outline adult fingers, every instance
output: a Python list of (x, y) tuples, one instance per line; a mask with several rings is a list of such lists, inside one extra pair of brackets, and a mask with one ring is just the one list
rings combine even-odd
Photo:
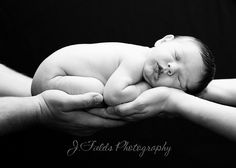
[(107, 109), (107, 113), (113, 115), (115, 115), (123, 117), (132, 115), (137, 114), (143, 113), (144, 110), (146, 106), (141, 100), (137, 99), (131, 102), (126, 103), (111, 107), (108, 107)]
[(126, 123), (125, 121), (109, 119), (103, 118), (86, 112), (78, 111), (74, 111), (74, 112), (67, 113), (70, 114), (70, 120), (74, 122), (73, 123), (78, 125), (78, 127), (81, 126), (89, 127), (102, 128), (118, 127), (119, 126), (125, 125)]
[(88, 113), (93, 114), (100, 117), (110, 119), (121, 119), (121, 117), (120, 116), (109, 113), (108, 113), (106, 108), (95, 108), (87, 110)]

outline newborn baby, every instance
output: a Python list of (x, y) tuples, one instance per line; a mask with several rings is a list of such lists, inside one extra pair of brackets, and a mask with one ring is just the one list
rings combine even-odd
[(172, 35), (167, 35), (155, 43), (155, 46), (151, 48), (137, 45), (111, 42), (106, 43), (86, 44), (81, 44), (69, 46), (61, 49), (57, 51), (43, 61), (37, 70), (33, 78), (32, 87), (32, 96), (49, 89), (56, 89), (64, 91), (70, 94), (82, 94), (88, 92), (97, 92), (103, 95), (105, 103), (112, 106), (131, 101), (135, 99), (144, 91), (152, 87), (164, 86), (176, 88), (191, 93), (196, 93), (201, 91), (212, 79), (214, 75), (214, 60), (209, 51), (200, 41), (195, 38), (187, 36), (181, 36), (175, 37)]

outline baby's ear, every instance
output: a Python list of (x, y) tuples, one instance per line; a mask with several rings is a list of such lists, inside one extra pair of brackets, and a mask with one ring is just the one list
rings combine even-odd
[(160, 39), (156, 41), (154, 45), (155, 47), (161, 43), (169, 41), (174, 39), (174, 35), (170, 34), (168, 35), (167, 35)]

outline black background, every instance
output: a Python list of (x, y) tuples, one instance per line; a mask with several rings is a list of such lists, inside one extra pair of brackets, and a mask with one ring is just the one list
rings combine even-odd
[[(59, 48), (72, 44), (83, 43), (106, 42), (113, 41), (137, 44), (152, 47), (156, 40), (167, 34), (195, 36), (206, 43), (213, 52), (216, 58), (217, 67), (216, 78), (234, 78), (236, 74), (235, 64), (236, 60), (235, 50), (236, 28), (236, 2), (232, 0), (180, 0), (176, 1), (166, 0), (128, 0), (124, 1), (102, 0), (33, 0), (1, 0), (0, 5), (0, 61), (13, 69), (32, 77), (38, 66), (46, 57)], [(120, 128), (104, 130), (92, 136), (80, 138), (36, 126), (26, 130), (1, 137), (0, 146), (2, 156), (0, 160), (22, 160), (25, 165), (30, 160), (35, 160), (34, 164), (45, 165), (49, 163), (72, 164), (80, 165), (83, 160), (87, 164), (101, 161), (106, 166), (111, 159), (113, 165), (118, 163), (127, 164), (134, 164), (140, 161), (152, 162), (156, 165), (191, 166), (198, 164), (216, 166), (234, 163), (235, 153), (234, 143), (200, 126), (181, 118), (167, 119), (154, 118)], [(150, 145), (158, 145), (166, 141), (172, 148), (170, 155), (166, 158), (161, 155), (146, 154), (141, 158), (134, 152), (84, 152), (72, 157), (66, 157), (66, 152), (75, 138), (82, 142), (90, 140), (96, 140), (100, 143), (107, 143), (114, 144), (122, 140), (128, 140), (131, 144)]]

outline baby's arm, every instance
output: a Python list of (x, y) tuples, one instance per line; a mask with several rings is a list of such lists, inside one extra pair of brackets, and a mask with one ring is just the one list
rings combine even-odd
[(129, 60), (121, 63), (121, 64), (117, 69), (112, 75), (107, 82), (104, 89), (104, 99), (106, 103), (107, 104), (112, 106), (132, 101), (138, 97), (142, 92), (150, 88), (150, 85), (144, 81), (139, 81), (142, 77), (142, 67), (142, 61), (133, 62), (135, 61), (133, 60)]

